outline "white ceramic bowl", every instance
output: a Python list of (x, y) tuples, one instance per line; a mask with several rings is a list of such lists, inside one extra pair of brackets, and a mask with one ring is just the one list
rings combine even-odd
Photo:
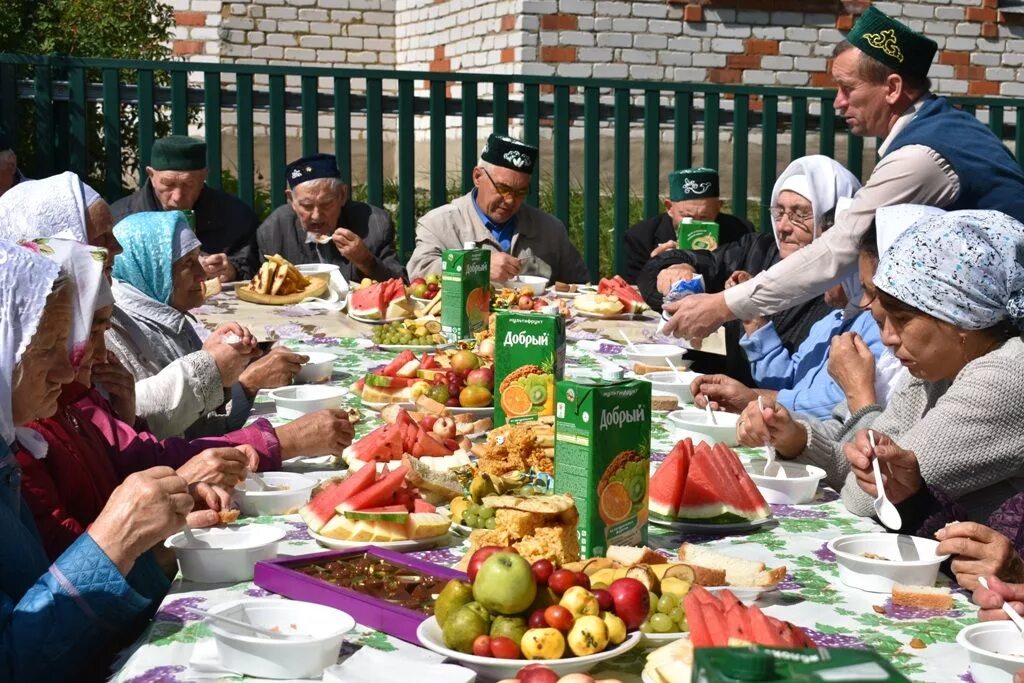
[[(949, 555), (936, 556), (935, 552), (938, 545), (937, 540), (892, 533), (864, 533), (838, 537), (828, 542), (827, 547), (836, 555), (839, 568), (839, 578), (845, 585), (874, 593), (889, 593), (895, 584), (929, 586), (934, 585), (940, 565)], [(865, 553), (882, 557), (887, 559), (866, 558)]]
[(309, 360), (304, 364), (293, 380), (295, 384), (316, 384), (329, 381), (332, 375), (337, 356), (333, 353), (317, 351), (304, 351), (300, 354), (307, 356)]
[(335, 272), (340, 272), (340, 267), (334, 264), (316, 263), (314, 264), (303, 264), (296, 266), (297, 270), (304, 275), (325, 275), (329, 276)]
[(1015, 672), (1024, 668), (1024, 637), (1011, 621), (990, 621), (977, 623), (966, 627), (960, 631), (957, 637), (957, 643), (967, 650), (970, 664), (970, 673), (975, 683), (1010, 683)]
[(221, 664), (227, 669), (253, 677), (276, 679), (319, 679), (326, 668), (336, 664), (344, 637), (355, 625), (353, 618), (343, 611), (313, 603), (273, 598), (239, 600), (214, 606), (209, 612), (286, 633), (305, 634), (309, 638), (273, 639), (247, 633), (233, 627), (210, 623)]
[(634, 343), (633, 347), (625, 346), (624, 354), (633, 362), (656, 366), (669, 367), (668, 363), (669, 359), (680, 370), (688, 369), (692, 362), (681, 360), (687, 349), (670, 344), (638, 344)]
[(707, 411), (695, 407), (682, 409), (669, 413), (667, 418), (671, 426), (680, 430), (699, 433), (731, 447), (737, 445), (736, 426), (739, 418), (738, 414), (714, 411), (714, 424), (708, 419)]
[(257, 490), (248, 479), (235, 486), (233, 497), (237, 503), (242, 514), (250, 516), (290, 514), (309, 501), (312, 488), (317, 484), (317, 480), (299, 474), (288, 472), (266, 472), (259, 475), (270, 490)]
[(332, 408), (340, 408), (347, 390), (341, 387), (321, 385), (294, 385), (271, 390), (268, 395), (275, 403), (279, 417), (294, 419), (315, 411)]
[(537, 276), (522, 275), (507, 281), (496, 283), (501, 287), (511, 289), (521, 288), (525, 286), (532, 287), (536, 296), (543, 296), (547, 288), (548, 278)]
[(276, 557), (278, 543), (287, 533), (275, 525), (261, 524), (220, 528), (196, 529), (192, 531), (197, 543), (190, 546), (183, 533), (176, 534), (165, 540), (165, 546), (174, 550), (183, 576), (187, 580), (202, 583), (235, 583), (252, 580), (254, 564), (259, 561)]
[(764, 461), (757, 461), (745, 464), (745, 468), (767, 502), (773, 504), (799, 505), (811, 502), (815, 497), (820, 480), (825, 477), (825, 471), (815, 466), (775, 460), (783, 476), (764, 476)]
[(557, 660), (530, 661), (523, 659), (503, 659), (465, 654), (445, 647), (442, 632), (435, 617), (431, 617), (421, 623), (417, 630), (417, 637), (421, 645), (426, 648), (454, 660), (459, 664), (476, 672), (487, 680), (513, 679), (520, 669), (530, 664), (538, 663), (550, 668), (560, 677), (572, 673), (581, 673), (589, 671), (601, 662), (621, 655), (629, 651), (640, 642), (642, 635), (638, 630), (628, 634), (626, 640), (619, 645), (597, 654), (579, 657), (568, 657)]
[(699, 377), (700, 373), (681, 371), (677, 377), (676, 373), (670, 371), (650, 373), (638, 376), (640, 379), (650, 382), (653, 390), (674, 395), (679, 399), (680, 403), (687, 404), (693, 404), (693, 397), (690, 387), (692, 381)]

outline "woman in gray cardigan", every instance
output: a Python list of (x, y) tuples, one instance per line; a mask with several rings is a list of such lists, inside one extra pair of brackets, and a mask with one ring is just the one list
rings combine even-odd
[(910, 372), (896, 389), (886, 409), (870, 404), (843, 420), (816, 421), (797, 418), (777, 406), (747, 407), (737, 427), (741, 443), (759, 445), (771, 438), (782, 457), (793, 457), (823, 467), (849, 510), (863, 516), (872, 515), (874, 495), (867, 428), (874, 430), (877, 456), (887, 481), (887, 493), (905, 517), (904, 530), (919, 530), (927, 517), (944, 508), (950, 521), (951, 501), (967, 519), (984, 522), (1006, 501), (1024, 489), (1024, 345), (1019, 333), (1024, 320), (1024, 270), (1019, 255), (1024, 253), (1024, 225), (1000, 213), (988, 211), (962, 211), (920, 219), (883, 254), (872, 279), (862, 263), (861, 275), (872, 311), (882, 330), (882, 339)]

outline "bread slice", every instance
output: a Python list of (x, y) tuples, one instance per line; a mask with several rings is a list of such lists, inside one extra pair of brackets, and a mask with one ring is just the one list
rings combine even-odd
[(651, 408), (657, 411), (669, 411), (676, 410), (679, 405), (679, 401), (677, 397), (673, 395), (663, 394), (653, 394)]
[(614, 546), (609, 546), (605, 554), (606, 558), (627, 567), (635, 566), (640, 564), (655, 565), (668, 563), (668, 559), (648, 547), (643, 546), (639, 547), (633, 546)]
[(726, 585), (750, 587), (770, 587), (776, 585), (784, 578), (787, 569), (783, 566), (772, 569), (767, 569), (764, 563), (737, 558), (712, 551), (693, 544), (683, 543), (679, 550), (679, 559), (688, 564), (710, 568), (724, 570)]
[(953, 597), (948, 587), (917, 586), (894, 584), (891, 595), (893, 604), (918, 608), (941, 610), (948, 610), (953, 608)]
[(633, 367), (633, 373), (641, 375), (657, 372), (670, 372), (674, 370), (668, 366), (659, 366), (636, 362)]
[(714, 568), (691, 564), (683, 563), (683, 566), (689, 567), (693, 573), (694, 577), (694, 584), (706, 587), (714, 587), (727, 585), (726, 576), (726, 571), (721, 568)]
[(280, 294), (287, 278), (288, 270), (286, 266), (279, 266), (274, 275), (273, 282), (271, 286), (271, 294), (274, 295)]
[(418, 459), (407, 454), (403, 454), (403, 464), (410, 468), (406, 476), (410, 485), (427, 492), (434, 494), (437, 498), (449, 501), (462, 495), (463, 488), (458, 479), (449, 470), (439, 471), (420, 463)]

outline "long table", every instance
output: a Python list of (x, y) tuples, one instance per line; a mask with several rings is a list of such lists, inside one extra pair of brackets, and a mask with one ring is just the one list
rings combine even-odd
[[(827, 541), (844, 534), (882, 530), (874, 521), (849, 514), (831, 489), (822, 489), (813, 504), (794, 506), (772, 506), (778, 524), (747, 535), (726, 537), (683, 535), (650, 526), (650, 545), (672, 555), (683, 541), (696, 542), (771, 566), (785, 565), (788, 573), (777, 591), (764, 595), (758, 604), (768, 614), (806, 628), (815, 641), (825, 646), (872, 647), (892, 662), (913, 681), (969, 681), (967, 654), (954, 642), (958, 631), (976, 619), (967, 594), (956, 589), (954, 610), (941, 612), (893, 606), (887, 595), (865, 593), (840, 584), (834, 556), (826, 548)], [(129, 683), (244, 679), (214, 671), (197, 670), (213, 656), (213, 638), (208, 626), (182, 609), (187, 606), (206, 608), (242, 597), (267, 595), (251, 582), (234, 585), (205, 585), (183, 581), (179, 576), (140, 641), (125, 655), (114, 680)], [(390, 359), (394, 354), (373, 348), (368, 338), (373, 329), (337, 313), (310, 314), (300, 307), (269, 307), (241, 302), (226, 292), (195, 312), (207, 329), (233, 319), (249, 326), (260, 339), (274, 339), (296, 350), (311, 349), (334, 352), (338, 357), (332, 382), (346, 386), (365, 371)], [(612, 338), (623, 328), (635, 340), (653, 332), (653, 322), (588, 323), (570, 325), (570, 341), (566, 352), (569, 369), (594, 368), (608, 362), (629, 366), (619, 344), (594, 342), (604, 325)], [(300, 555), (324, 550), (310, 536), (298, 515), (275, 517), (241, 518), (237, 524), (271, 524), (287, 530), (279, 549), (283, 555)], [(360, 625), (347, 641), (342, 658), (363, 646), (381, 649), (398, 658), (413, 645)], [(639, 682), (645, 651), (639, 648), (602, 666), (596, 672), (628, 682)], [(412, 554), (440, 565), (453, 566), (461, 557), (469, 542), (452, 532), (439, 547)], [(662, 414), (655, 413), (652, 428), (652, 460), (655, 467), (675, 443)], [(272, 401), (260, 396), (252, 412), (279, 426), (287, 421), (276, 415)], [(374, 413), (363, 410), (364, 418), (356, 427), (357, 439), (381, 423)], [(759, 449), (739, 449), (744, 458), (762, 458)], [(358, 397), (347, 396), (347, 405), (360, 407)]]

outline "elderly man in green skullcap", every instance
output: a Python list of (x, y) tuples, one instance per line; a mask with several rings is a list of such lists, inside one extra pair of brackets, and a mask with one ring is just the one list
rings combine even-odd
[(538, 163), (539, 153), (536, 147), (503, 135), (491, 134), (473, 173), (474, 188), (468, 193), (425, 214), (417, 223), (415, 249), (406, 267), (411, 278), (424, 277), (430, 273), (440, 273), (442, 251), (450, 249), (462, 249), (465, 242), (472, 242), (490, 251), (491, 280), (505, 281), (520, 275), (543, 276), (550, 282), (585, 283), (590, 277), (579, 253), (569, 239), (566, 226), (555, 217), (525, 203), (532, 175)]
[(115, 202), (111, 207), (116, 223), (128, 215), (140, 212), (174, 210), (192, 211), (193, 230), (201, 242), (203, 267), (209, 278), (217, 277), (223, 282), (252, 278), (258, 265), (256, 233), (260, 222), (253, 210), (238, 198), (207, 185), (206, 145), (204, 141), (186, 136), (172, 135), (155, 141), (151, 153), (151, 164), (145, 168), (149, 180), (134, 193)]
[(754, 231), (753, 225), (749, 221), (721, 212), (723, 202), (720, 198), (718, 171), (701, 167), (674, 171), (669, 176), (669, 196), (664, 200), (665, 212), (636, 224), (629, 228), (624, 237), (626, 252), (626, 266), (621, 274), (630, 284), (635, 284), (641, 270), (650, 259), (665, 251), (678, 248), (676, 241), (678, 225), (686, 219), (716, 222), (719, 230), (717, 244), (723, 244), (738, 241), (741, 237)]
[(974, 209), (997, 210), (1024, 221), (1024, 172), (1001, 140), (973, 116), (953, 107), (945, 98), (932, 95), (928, 72), (938, 46), (934, 41), (872, 7), (861, 16), (845, 39), (835, 48), (831, 71), (838, 90), (834, 107), (853, 134), (883, 139), (878, 151), (880, 159), (847, 211), (838, 216), (835, 225), (822, 238), (748, 281), (720, 293), (693, 295), (664, 308), (673, 316), (665, 325), (665, 332), (692, 339), (706, 336), (728, 320), (770, 315), (817, 296), (846, 276), (855, 274), (859, 241), (872, 224), (877, 207), (905, 203), (935, 206), (949, 210)]

